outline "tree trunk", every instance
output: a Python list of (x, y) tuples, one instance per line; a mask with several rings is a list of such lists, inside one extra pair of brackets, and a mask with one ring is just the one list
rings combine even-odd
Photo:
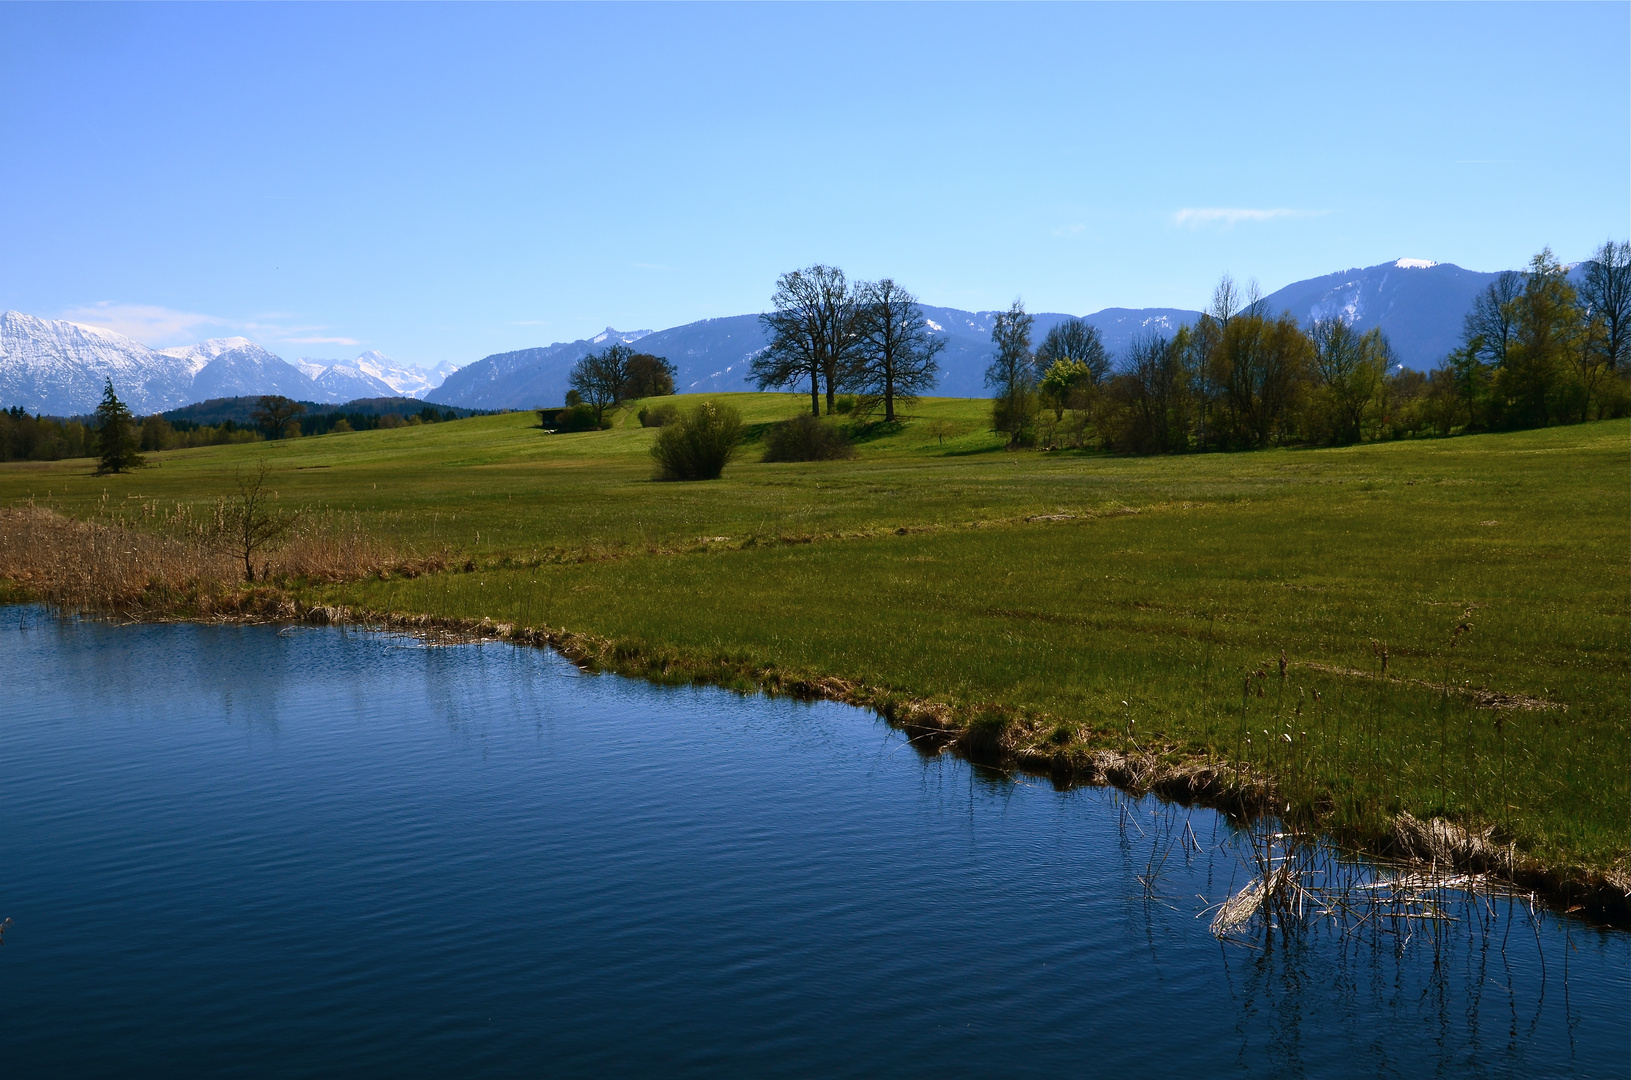
[(811, 369), (811, 384), (812, 416), (819, 417), (820, 411), (819, 370), (813, 365)]

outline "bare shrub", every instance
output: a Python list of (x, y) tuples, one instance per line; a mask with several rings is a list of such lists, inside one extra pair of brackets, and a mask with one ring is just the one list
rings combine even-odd
[(235, 474), (236, 497), (217, 501), (210, 537), (214, 544), (242, 561), (245, 582), (255, 581), (253, 559), (256, 554), (278, 546), (300, 518), (300, 510), (284, 511), (274, 508), (278, 493), (264, 486), (270, 467), (263, 460), (252, 475)]

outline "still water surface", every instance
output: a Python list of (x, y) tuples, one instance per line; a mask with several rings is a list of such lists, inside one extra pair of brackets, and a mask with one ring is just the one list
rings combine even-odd
[[(1221, 945), (1198, 914), (1244, 881), (1236, 838), (1216, 815), (984, 774), (948, 757), (923, 757), (874, 717), (856, 710), (585, 676), (554, 655), (497, 644), (426, 648), (409, 639), (347, 630), (111, 625), (0, 607), (0, 916), (14, 919), (0, 950), (6, 1074), (598, 1074), (1266, 1076), (1623, 1076), (1631, 1049), (1631, 936), (1527, 918), (1491, 938), (1466, 921), (1438, 937), (1315, 935)], [(1142, 884), (1158, 837), (1188, 826), (1203, 849), (1169, 851), (1150, 900)]]

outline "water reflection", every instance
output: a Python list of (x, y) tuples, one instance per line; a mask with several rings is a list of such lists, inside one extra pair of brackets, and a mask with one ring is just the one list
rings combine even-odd
[(589, 677), (549, 654), (494, 645), (439, 648), (360, 631), (59, 623), (36, 609), (0, 611), (0, 661), (11, 703), (0, 715), (0, 916), (16, 920), (0, 952), (0, 993), (8, 1003), (8, 1057), (21, 1072), (116, 1070), (185, 1058), (201, 1071), (226, 1071), (253, 1059), (268, 1071), (624, 1072), (861, 1075), (908, 1072), (1004, 1072), (1605, 1075), (1623, 1072), (1631, 996), (1629, 937), (1565, 923), (1513, 896), (1420, 894), (1406, 904), (1419, 917), (1321, 916), (1346, 881), (1350, 901), (1378, 872), (1314, 848), (1299, 853), (1300, 915), (1261, 906), (1219, 940), (1208, 928), (1263, 860), (1286, 865), (1284, 842), (1232, 829), (1219, 815), (1093, 789), (1064, 792), (936, 755), (857, 710)]

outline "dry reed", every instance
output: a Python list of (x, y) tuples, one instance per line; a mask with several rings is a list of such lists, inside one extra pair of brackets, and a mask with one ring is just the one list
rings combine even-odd
[[(90, 521), (71, 518), (45, 507), (27, 504), (0, 509), (0, 578), (11, 582), (26, 595), (64, 609), (108, 611), (134, 615), (192, 614), (230, 606), (242, 575), (241, 562), (228, 548), (214, 541), (213, 522), (220, 507), (206, 507), (202, 515), (181, 504), (167, 512), (145, 505), (138, 515), (146, 527), (133, 526), (122, 516), (107, 515)], [(354, 517), (332, 512), (305, 514), (277, 548), (262, 554), (261, 580), (343, 581), (396, 573), (410, 576), (442, 567), (442, 559), (406, 557), (364, 530)]]

